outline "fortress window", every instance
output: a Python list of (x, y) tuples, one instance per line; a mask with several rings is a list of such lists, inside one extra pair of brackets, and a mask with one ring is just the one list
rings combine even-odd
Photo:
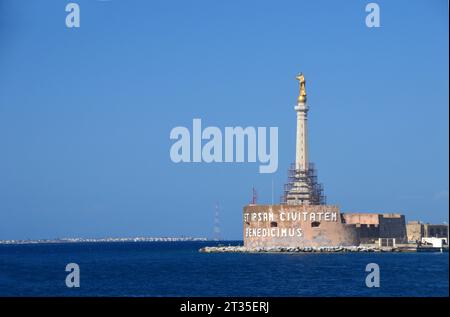
[(320, 226), (320, 222), (316, 221), (315, 221), (311, 223), (311, 227), (319, 227)]
[(274, 222), (274, 221), (270, 223), (270, 226), (273, 227), (277, 227), (277, 222)]

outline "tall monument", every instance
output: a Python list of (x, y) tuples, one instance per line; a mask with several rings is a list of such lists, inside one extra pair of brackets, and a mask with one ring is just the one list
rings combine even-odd
[(357, 228), (346, 224), (338, 206), (326, 205), (322, 187), (318, 182), (313, 163), (309, 162), (308, 153), (308, 134), (307, 119), (308, 109), (305, 76), (301, 73), (295, 78), (299, 81), (300, 89), (296, 104), (294, 108), (296, 112), (296, 150), (295, 161), (288, 170), (288, 181), (284, 188), (284, 192), (280, 204), (260, 205), (255, 202), (244, 206), (243, 215), (244, 239), (244, 246), (249, 248), (268, 247), (303, 247), (359, 245)]
[(295, 78), (299, 81), (300, 89), (295, 108), (296, 114), (296, 150), (295, 161), (288, 170), (288, 181), (285, 185), (280, 204), (257, 204), (255, 199), (243, 208), (244, 246), (248, 248), (297, 247), (350, 246), (358, 246), (362, 241), (372, 243), (379, 238), (395, 238), (403, 242), (406, 238), (404, 215), (396, 214), (367, 214), (361, 213), (353, 214), (341, 213), (338, 206), (326, 204), (322, 186), (317, 180), (314, 164), (309, 161), (307, 116), (309, 109), (307, 100), (305, 76), (301, 73)]
[(308, 164), (307, 123), (307, 113), (309, 109), (307, 104), (306, 97), (306, 84), (304, 76), (301, 72), (296, 78), (300, 84), (300, 90), (299, 95), (297, 100), (297, 104), (294, 108), (297, 114), (297, 122), (296, 145), (296, 160), (295, 165), (296, 169), (304, 170), (308, 170)]
[(304, 75), (301, 73), (295, 78), (299, 81), (300, 87), (299, 95), (297, 99), (297, 103), (294, 108), (296, 112), (297, 116), (296, 147), (296, 157), (295, 162), (289, 170), (288, 177), (288, 182), (285, 186), (284, 194), (282, 198), (282, 203), (290, 205), (318, 205), (325, 204), (325, 198), (321, 184), (317, 184), (317, 178), (314, 166), (308, 159), (308, 140), (307, 117), (309, 108), (307, 103), (306, 82)]

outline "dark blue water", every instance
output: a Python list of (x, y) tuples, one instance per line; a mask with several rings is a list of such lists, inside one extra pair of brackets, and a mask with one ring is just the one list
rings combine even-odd
[[(201, 246), (216, 244), (211, 242), (164, 242), (160, 243), (132, 243), (9, 245), (0, 245), (0, 296), (449, 296), (448, 270), (448, 253), (366, 253), (344, 254), (206, 254), (197, 252)], [(81, 288), (67, 288), (65, 284), (65, 265), (72, 262), (80, 264)], [(381, 273), (380, 288), (367, 288), (365, 284), (366, 273), (365, 268), (367, 263), (378, 263)]]

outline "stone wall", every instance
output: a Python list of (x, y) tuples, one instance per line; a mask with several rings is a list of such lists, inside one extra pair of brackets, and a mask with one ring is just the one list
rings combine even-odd
[(406, 225), (405, 216), (400, 214), (380, 214), (380, 238), (395, 238), (397, 243), (407, 243), (407, 238)]
[(409, 221), (407, 224), (407, 236), (409, 242), (416, 242), (421, 241), (422, 237), (427, 237), (448, 238), (448, 225), (444, 224), (425, 224), (418, 221)]
[(397, 243), (407, 243), (407, 233), (406, 229), (405, 216), (397, 213), (387, 213), (383, 214), (375, 213), (344, 213), (343, 216), (345, 223), (349, 225), (353, 225), (359, 233), (361, 243), (376, 243), (379, 238), (395, 238)]
[(424, 224), (424, 237), (428, 237), (447, 238), (448, 236), (448, 225), (440, 224)]
[(407, 230), (407, 237), (409, 242), (416, 242), (421, 241), (421, 240), (424, 235), (424, 229), (423, 224), (418, 221), (409, 221), (406, 226)]
[(379, 223), (379, 214), (377, 213), (343, 213), (343, 216), (347, 224), (353, 224), (378, 225)]
[(262, 247), (309, 247), (332, 246), (342, 246), (359, 245), (359, 238), (357, 230), (353, 226), (343, 223), (343, 219), (338, 207), (331, 205), (297, 205), (293, 206), (285, 205), (249, 205), (244, 207), (243, 215), (244, 229), (244, 246), (249, 248)]

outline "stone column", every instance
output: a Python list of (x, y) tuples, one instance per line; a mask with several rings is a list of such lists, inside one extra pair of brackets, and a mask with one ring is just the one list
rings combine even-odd
[(302, 103), (297, 105), (294, 109), (296, 110), (297, 114), (297, 123), (296, 146), (296, 168), (305, 172), (308, 168), (308, 151), (307, 134), (308, 136), (307, 129), (307, 117), (308, 107), (306, 103)]

